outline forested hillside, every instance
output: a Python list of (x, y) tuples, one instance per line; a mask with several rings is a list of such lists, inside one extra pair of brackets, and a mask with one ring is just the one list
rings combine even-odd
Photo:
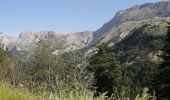
[(169, 81), (170, 66), (169, 62), (170, 58), (170, 29), (169, 14), (170, 2), (166, 1), (167, 2), (151, 3), (145, 4), (140, 6), (136, 6), (123, 11), (118, 12), (114, 18), (98, 30), (94, 32), (87, 31), (85, 32), (72, 33), (67, 35), (61, 35), (54, 32), (32, 32), (29, 36), (26, 31), (20, 35), (20, 38), (0, 37), (0, 100), (170, 100), (170, 79)]
[[(94, 54), (89, 58), (85, 58), (83, 52), (77, 51), (64, 53), (60, 55), (55, 55), (51, 52), (54, 50), (47, 38), (39, 41), (34, 49), (27, 59), (29, 60), (24, 60), (12, 55), (8, 50), (4, 51), (3, 49), (0, 50), (1, 60), (1, 81), (11, 85), (11, 89), (19, 88), (23, 88), (36, 95), (40, 95), (45, 91), (47, 95), (54, 94), (58, 94), (62, 91), (63, 95), (67, 95), (67, 93), (78, 93), (77, 95), (81, 96), (85, 93), (91, 93), (84, 96), (94, 95), (95, 97), (100, 96), (101, 93), (105, 93), (106, 96), (112, 96), (117, 97), (118, 94), (123, 97), (132, 99), (136, 98), (137, 94), (141, 94), (144, 88), (147, 87), (152, 90), (151, 93), (154, 93), (153, 84), (154, 76), (156, 75), (158, 67), (164, 61), (161, 57), (166, 42), (167, 29), (168, 23), (163, 23), (159, 25), (146, 24), (132, 31), (131, 35), (130, 35), (115, 45), (110, 47), (107, 46), (107, 43), (98, 46), (98, 53)], [(165, 28), (166, 30), (161, 30)]]

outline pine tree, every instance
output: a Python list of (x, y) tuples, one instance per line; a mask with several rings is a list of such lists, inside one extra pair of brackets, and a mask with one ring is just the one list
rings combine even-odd
[(153, 86), (156, 91), (157, 96), (158, 100), (170, 100), (170, 22), (168, 22), (167, 33), (168, 33), (166, 39), (165, 38), (166, 43), (162, 51), (163, 51), (163, 53), (162, 57), (164, 61), (161, 63), (157, 70), (157, 72), (155, 78), (153, 82), (154, 83)]
[(94, 77), (96, 81), (94, 85), (97, 89), (96, 89), (98, 93), (96, 94), (101, 93), (108, 92), (107, 96), (108, 95), (110, 95), (116, 91), (117, 93), (118, 86), (118, 82), (121, 75), (120, 70), (121, 70), (119, 65), (116, 61), (116, 60), (112, 54), (107, 53), (107, 46), (104, 44), (103, 44), (97, 48), (99, 49), (97, 54), (90, 58), (90, 63), (89, 70), (93, 72), (94, 72)]

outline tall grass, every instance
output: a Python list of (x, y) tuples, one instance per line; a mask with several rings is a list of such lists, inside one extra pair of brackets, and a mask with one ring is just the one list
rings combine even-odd
[(0, 84), (0, 100), (44, 100), (46, 99), (40, 96), (34, 96), (27, 91), (28, 90), (22, 89), (11, 89), (8, 85)]
[[(123, 97), (122, 99), (122, 96), (113, 97), (109, 98), (104, 94), (102, 94), (98, 97), (94, 98), (93, 96), (93, 92), (89, 91), (85, 91), (81, 92), (82, 91), (72, 92), (63, 92), (61, 91), (55, 94), (50, 93), (50, 94), (46, 95), (48, 94), (44, 92), (44, 93), (38, 95), (38, 96), (31, 93), (25, 89), (21, 88), (11, 89), (12, 88), (8, 85), (0, 84), (0, 100), (130, 100), (129, 97)], [(156, 97), (154, 96), (150, 96), (152, 95), (148, 94), (148, 90), (149, 89), (145, 88), (142, 95), (138, 95), (135, 100), (156, 100)]]

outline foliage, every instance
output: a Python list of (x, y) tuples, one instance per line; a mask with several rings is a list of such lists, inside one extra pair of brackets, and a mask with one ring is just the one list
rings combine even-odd
[(110, 95), (120, 87), (117, 86), (119, 86), (118, 84), (121, 73), (120, 72), (120, 67), (116, 61), (113, 55), (109, 54), (106, 53), (106, 48), (105, 44), (101, 44), (103, 45), (99, 46), (99, 49), (97, 54), (93, 56), (90, 60), (89, 70), (93, 72), (94, 72), (94, 77), (96, 81), (94, 84), (94, 87), (98, 88), (96, 89), (98, 93), (101, 93), (108, 92), (108, 95)]
[(169, 100), (170, 98), (170, 92), (169, 94), (170, 86), (170, 61), (169, 63), (170, 59), (170, 22), (168, 22), (168, 33), (166, 39), (166, 43), (162, 51), (163, 51), (163, 53), (162, 57), (164, 61), (161, 63), (157, 70), (156, 76), (153, 82), (153, 86), (156, 91), (158, 98), (158, 99), (163, 100)]
[(8, 81), (14, 88), (19, 82), (19, 80), (20, 82), (22, 78), (24, 78), (22, 74), (23, 73), (22, 70), (21, 62), (16, 58), (13, 57), (8, 50), (9, 49), (5, 50), (1, 48), (0, 49), (0, 70), (1, 68), (0, 73), (0, 77), (1, 75), (0, 79), (3, 80), (4, 80)]
[[(3, 98), (6, 94), (5, 93), (9, 92), (9, 98), (15, 98), (14, 95), (20, 99), (20, 96), (23, 100), (31, 98), (33, 100), (40, 100), (38, 99), (45, 100), (91, 100), (95, 99), (102, 100), (134, 100), (135, 96), (137, 100), (147, 100), (151, 97), (149, 94), (147, 89), (144, 90), (144, 94), (136, 97), (137, 94), (141, 94), (143, 88), (148, 87), (152, 87), (151, 84), (157, 68), (160, 62), (158, 58), (160, 58), (158, 54), (164, 46), (165, 42), (164, 43), (165, 37), (161, 35), (157, 35), (153, 36), (146, 32), (153, 32), (155, 27), (147, 24), (139, 28), (132, 31), (133, 34), (130, 35), (122, 41), (118, 43), (112, 47), (107, 47), (107, 45), (103, 44), (98, 47), (98, 53), (89, 58), (88, 62), (82, 53), (77, 51), (72, 51), (56, 55), (52, 54), (56, 50), (55, 45), (56, 40), (42, 39), (37, 42), (36, 46), (33, 51), (33, 52), (23, 57), (23, 55), (18, 59), (7, 51), (0, 49), (0, 79), (6, 82), (11, 86), (2, 85), (2, 91), (8, 91), (4, 93), (1, 92), (1, 85), (0, 87), (0, 91), (3, 95), (2, 96)], [(155, 82), (166, 82), (167, 82), (169, 77), (163, 75), (168, 74), (167, 70), (169, 64), (160, 64), (166, 66), (158, 68), (158, 73), (161, 77), (161, 80)], [(157, 89), (158, 96), (161, 96), (164, 92), (161, 91), (161, 94)], [(24, 90), (18, 88), (19, 85), (23, 85)], [(168, 45), (162, 50), (168, 51)], [(156, 57), (156, 61), (152, 59), (151, 60), (152, 56)], [(165, 71), (167, 71), (164, 74), (160, 74)], [(163, 57), (164, 59), (168, 59), (167, 57)], [(155, 86), (159, 87), (159, 83)], [(151, 99), (155, 99), (154, 95)], [(61, 41), (57, 41), (62, 43)], [(23, 90), (23, 94), (21, 93)], [(34, 95), (41, 95), (37, 96)]]
[(86, 60), (82, 57), (84, 56), (80, 54), (75, 52), (68, 52), (70, 53), (66, 53), (60, 56), (61, 59), (60, 62), (62, 65), (59, 70), (60, 72), (59, 71), (58, 83), (64, 87), (61, 87), (65, 90), (74, 90), (79, 91), (89, 89), (91, 88), (91, 84), (93, 80), (93, 73), (89, 73), (87, 70), (88, 62), (86, 62)]
[(142, 95), (140, 97), (138, 94), (135, 100), (156, 100), (156, 98), (155, 93), (153, 96), (148, 93), (149, 91), (149, 89), (148, 88), (144, 88), (143, 91)]
[(83, 91), (89, 89), (90, 89), (92, 80), (93, 80), (93, 74), (88, 72), (87, 73), (87, 68), (86, 68), (88, 64), (81, 54), (80, 54), (76, 52), (70, 52), (58, 55), (54, 55), (53, 52), (54, 52), (52, 47), (49, 41), (43, 39), (38, 42), (36, 47), (31, 57), (32, 58), (30, 62), (29, 61), (26, 67), (27, 67), (29, 71), (26, 72), (28, 76), (26, 84), (30, 91), (38, 92), (49, 91), (47, 92), (57, 93), (61, 91)]
[(33, 64), (32, 68), (34, 68), (30, 70), (32, 70), (34, 75), (32, 76), (36, 76), (34, 78), (35, 81), (39, 81), (41, 83), (39, 84), (44, 83), (51, 84), (51, 81), (54, 75), (54, 69), (56, 66), (56, 59), (57, 59), (52, 53), (52, 49), (49, 43), (49, 41), (45, 40), (40, 40), (37, 44), (37, 46), (34, 51), (32, 57), (33, 55)]
[[(49, 95), (45, 95), (48, 93), (44, 92), (43, 93), (36, 95), (31, 93), (26, 89), (22, 87), (18, 87), (14, 89), (11, 89), (11, 87), (5, 83), (1, 83), (0, 86), (0, 100), (95, 100), (93, 99), (100, 100), (130, 100), (130, 98), (129, 97), (125, 97), (121, 95), (118, 94), (114, 96), (110, 97), (106, 96), (106, 93), (101, 94), (97, 97), (94, 98), (93, 95), (94, 93), (90, 91), (73, 92), (71, 91), (67, 92), (61, 91), (58, 93), (52, 94), (51, 92)], [(149, 94), (148, 95), (148, 90), (149, 89), (145, 88), (141, 96), (137, 95), (135, 100), (156, 100), (156, 98), (153, 94), (153, 96)]]
[[(134, 98), (134, 96), (141, 93), (144, 87), (148, 87), (151, 88), (153, 78), (157, 68), (159, 65), (161, 61), (161, 59), (159, 56), (159, 54), (164, 46), (165, 42), (164, 43), (165, 37), (164, 35), (151, 35), (156, 33), (150, 33), (151, 30), (155, 30), (156, 27), (149, 24), (146, 25), (144, 25), (137, 29), (133, 30), (132, 29), (132, 34), (128, 36), (128, 37), (119, 43), (112, 47), (110, 52), (113, 52), (116, 59), (116, 60), (120, 62), (121, 70), (121, 84), (124, 89), (126, 96), (131, 96), (129, 97)], [(149, 31), (146, 30), (150, 29), (149, 30)]]
[(0, 71), (1, 79), (4, 78), (7, 73), (7, 71), (9, 64), (10, 60), (9, 62), (10, 59), (9, 58), (8, 52), (7, 52), (1, 48), (0, 49), (0, 68), (1, 70)]

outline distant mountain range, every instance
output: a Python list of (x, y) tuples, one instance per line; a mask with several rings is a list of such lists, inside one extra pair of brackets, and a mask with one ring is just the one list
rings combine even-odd
[(46, 39), (50, 39), (51, 41), (55, 41), (53, 45), (56, 49), (53, 53), (57, 54), (60, 52), (66, 52), (72, 50), (77, 50), (82, 49), (86, 47), (88, 49), (85, 54), (88, 55), (96, 50), (96, 46), (102, 43), (107, 43), (110, 45), (108, 46), (113, 46), (118, 43), (124, 40), (130, 35), (132, 34), (134, 30), (140, 27), (145, 24), (160, 25), (161, 25), (161, 28), (165, 28), (165, 24), (164, 24), (168, 19), (169, 21), (170, 13), (170, 2), (168, 1), (161, 1), (163, 2), (153, 3), (148, 3), (141, 5), (137, 5), (131, 8), (124, 10), (119, 11), (109, 22), (105, 23), (102, 27), (97, 30), (93, 32), (90, 31), (82, 32), (71, 33), (64, 35), (56, 32), (50, 31), (35, 32), (29, 31), (21, 32), (20, 36), (17, 38), (7, 36), (3, 35), (1, 37), (2, 44), (4, 44), (4, 48), (8, 48), (11, 52), (13, 50), (18, 51), (16, 50), (25, 51), (31, 51), (31, 49), (35, 46), (37, 41), (41, 38)]

